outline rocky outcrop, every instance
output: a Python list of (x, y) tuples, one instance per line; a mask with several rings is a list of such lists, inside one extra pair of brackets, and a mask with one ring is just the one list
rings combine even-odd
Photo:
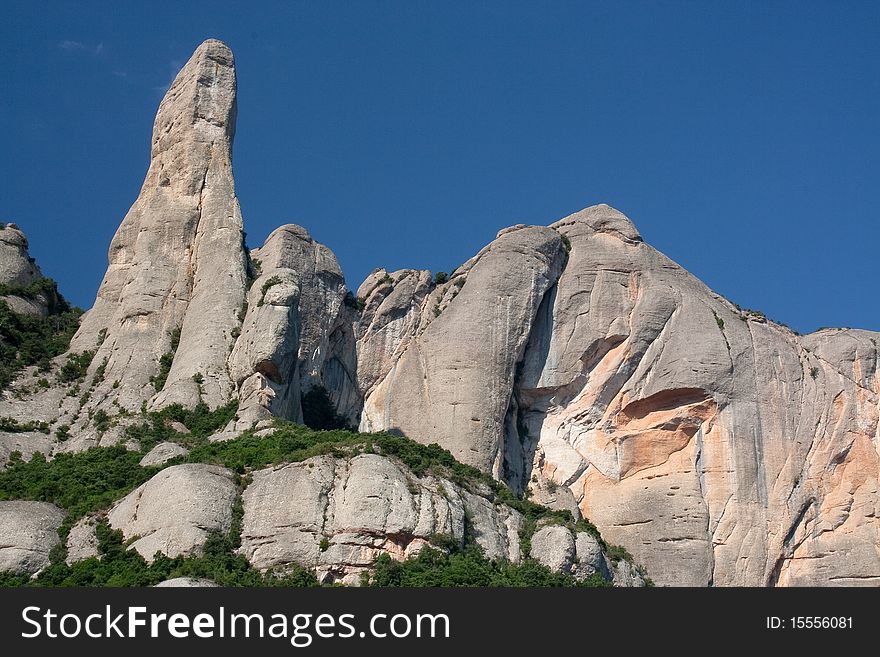
[(582, 509), (609, 541), (625, 545), (658, 583), (674, 585), (727, 585), (880, 583), (880, 526), (877, 521), (877, 334), (851, 331), (823, 332), (802, 338), (757, 314), (740, 310), (643, 242), (630, 222), (618, 211), (598, 205), (553, 224), (572, 247), (546, 319), (532, 334), (515, 394), (520, 419), (514, 439), (534, 448), (534, 478), (570, 488)]
[(212, 531), (228, 532), (232, 521), (232, 510), (237, 494), (233, 473), (223, 468), (202, 464), (184, 464), (166, 468), (118, 502), (109, 512), (108, 520), (111, 527), (122, 531), (125, 540), (133, 540), (130, 546), (150, 562), (158, 551), (170, 557), (198, 553)]
[[(174, 80), (159, 107), (153, 129), (150, 164), (142, 189), (111, 242), (108, 268), (92, 309), (86, 315), (70, 349), (77, 352), (97, 350), (91, 370), (104, 366), (103, 381), (93, 390), (90, 404), (114, 415), (113, 400), (129, 411), (138, 411), (145, 400), (154, 409), (176, 402), (191, 407), (201, 399), (214, 408), (233, 398), (234, 386), (226, 367), (245, 294), (246, 262), (241, 215), (233, 184), (231, 153), (236, 114), (236, 77), (232, 52), (216, 39), (202, 43)], [(161, 356), (171, 354), (170, 368), (162, 373)]]
[(25, 287), (42, 277), (42, 273), (33, 258), (29, 256), (27, 239), (16, 224), (10, 223), (0, 223), (0, 285)]
[(169, 442), (162, 442), (153, 447), (141, 460), (139, 464), (144, 467), (155, 466), (161, 465), (172, 459), (184, 456), (189, 453), (189, 450), (175, 443)]
[(436, 288), (428, 298), (429, 312), (422, 314), (417, 334), (366, 399), (360, 429), (396, 431), (421, 442), (439, 442), (462, 461), (503, 477), (509, 450), (519, 448), (506, 442), (504, 428), (517, 368), (546, 293), (554, 286), (564, 263), (565, 253), (560, 235), (550, 228), (524, 226), (501, 232), (496, 240), (458, 270), (448, 282)]
[(220, 586), (214, 581), (202, 578), (184, 577), (178, 577), (161, 582), (155, 585), (156, 588), (163, 588), (167, 587), (172, 588), (215, 588)]
[(359, 574), (372, 566), (379, 554), (386, 553), (395, 558), (403, 558), (416, 553), (436, 536), (445, 535), (463, 544), (467, 516), (476, 541), (490, 557), (519, 561), (519, 531), (523, 518), (509, 507), (493, 505), (480, 491), (472, 492), (446, 479), (430, 476), (418, 477), (390, 458), (374, 454), (364, 454), (350, 458), (315, 457), (306, 461), (257, 471), (243, 494), (244, 513), (241, 552), (259, 569), (281, 568), (294, 562), (316, 569), (322, 580), (357, 583)]
[(363, 306), (357, 332), (358, 358), (357, 367), (358, 385), (364, 397), (370, 397), (379, 383), (383, 381), (415, 336), (421, 323), (422, 313), (426, 311), (427, 297), (434, 287), (431, 272), (424, 270), (402, 270), (389, 273), (384, 269), (378, 269), (370, 274), (357, 290), (358, 303)]
[(57, 531), (65, 517), (66, 513), (51, 503), (29, 501), (0, 501), (0, 571), (8, 571), (20, 574), (35, 574), (49, 564), (49, 553), (60, 541)]
[(96, 518), (91, 516), (87, 516), (77, 521), (69, 531), (66, 544), (67, 551), (66, 564), (72, 564), (92, 557), (99, 558), (98, 541), (96, 531)]
[[(644, 242), (629, 218), (603, 204), (570, 216), (545, 229), (513, 227), (421, 300), (411, 288), (392, 301), (397, 279), (377, 270), (358, 291), (366, 306), (359, 334), (360, 381), (366, 397), (361, 429), (398, 431), (419, 440), (439, 442), (463, 461), (474, 464), (556, 508), (577, 510), (591, 519), (611, 542), (624, 545), (661, 585), (880, 584), (878, 461), (878, 333), (833, 329), (802, 337), (754, 312), (740, 310)], [(391, 330), (373, 319), (387, 300)], [(614, 573), (619, 581), (636, 581), (637, 574)]]
[[(598, 539), (590, 533), (585, 531), (573, 532), (564, 526), (551, 524), (538, 529), (530, 539), (530, 557), (554, 571), (571, 574), (579, 580), (585, 580), (596, 574), (609, 582), (613, 579), (614, 566), (605, 553)], [(643, 578), (640, 585), (644, 586)]]
[(27, 239), (15, 223), (0, 223), (0, 301), (5, 302), (15, 313), (45, 318), (49, 311), (50, 299), (47, 293), (39, 291), (23, 294), (28, 287), (44, 278), (34, 259), (29, 255)]
[(351, 424), (357, 424), (361, 403), (356, 378), (356, 363), (354, 329), (354, 312), (341, 270), (334, 255), (327, 247), (314, 241), (304, 228), (291, 224), (274, 230), (262, 247), (250, 254), (259, 274), (250, 288), (242, 331), (230, 358), (230, 370), (241, 391), (240, 422), (242, 426), (275, 416), (302, 422), (301, 396), (316, 386), (324, 388), (339, 413)]

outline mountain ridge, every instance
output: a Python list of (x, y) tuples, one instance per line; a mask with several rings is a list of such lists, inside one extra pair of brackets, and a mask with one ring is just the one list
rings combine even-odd
[[(741, 309), (646, 243), (630, 219), (606, 204), (591, 206), (545, 226), (512, 225), (460, 267), (443, 276), (423, 270), (375, 271), (352, 293), (332, 252), (294, 223), (281, 226), (257, 249), (247, 250), (232, 172), (231, 147), (237, 110), (234, 58), (222, 41), (203, 42), (177, 76), (158, 109), (145, 184), (110, 245), (108, 270), (93, 308), (86, 313), (66, 355), (53, 360), (51, 381), (31, 367), (0, 399), (0, 415), (20, 424), (44, 423), (51, 432), (0, 432), (0, 453), (64, 453), (123, 443), (139, 448), (129, 429), (148, 413), (177, 408), (215, 412), (235, 403), (235, 417), (206, 440), (219, 443), (252, 431), (268, 436), (277, 418), (302, 422), (307, 394), (325, 398), (334, 422), (438, 444), (458, 459), (548, 506), (590, 519), (608, 539), (626, 547), (660, 585), (718, 585), (880, 584), (880, 422), (880, 332), (831, 328), (802, 336), (754, 311)], [(545, 537), (539, 544), (568, 544)]]

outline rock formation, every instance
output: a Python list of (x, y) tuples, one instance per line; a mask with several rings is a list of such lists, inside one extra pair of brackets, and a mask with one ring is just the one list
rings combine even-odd
[(50, 300), (46, 292), (38, 291), (32, 294), (21, 294), (30, 286), (43, 278), (41, 271), (29, 253), (27, 239), (15, 223), (0, 223), (0, 301), (4, 302), (16, 313), (41, 317), (47, 316)]
[[(300, 226), (284, 224), (248, 254), (232, 177), (231, 152), (236, 110), (234, 63), (228, 47), (213, 39), (200, 45), (162, 100), (154, 125), (150, 167), (140, 194), (112, 240), (106, 277), (67, 354), (41, 372), (29, 367), (0, 399), (0, 415), (11, 430), (0, 432), (0, 468), (14, 451), (48, 454), (122, 442), (142, 410), (238, 404), (238, 416), (212, 439), (227, 439), (254, 428), (256, 438), (271, 435), (272, 417), (303, 421), (303, 395), (324, 391), (341, 420), (366, 432), (391, 431), (425, 444), (435, 443), (536, 501), (591, 519), (608, 542), (623, 545), (660, 585), (880, 585), (880, 333), (832, 328), (803, 336), (727, 301), (646, 243), (628, 217), (605, 205), (593, 206), (547, 226), (512, 226), (444, 280), (423, 270), (374, 271), (352, 296), (335, 256)], [(435, 533), (462, 539), (465, 515), (472, 517), (477, 541), (490, 556), (519, 560), (519, 514), (484, 492), (435, 476), (416, 476), (395, 460), (378, 454), (336, 455), (258, 470), (245, 490), (241, 553), (261, 569), (304, 563), (328, 580), (352, 581), (383, 552), (400, 558), (422, 548)], [(231, 471), (196, 463), (169, 467), (116, 504), (107, 517), (144, 556), (198, 553), (210, 530), (228, 531), (238, 490)], [(621, 585), (644, 583), (628, 560), (611, 560), (591, 533), (547, 524), (530, 540), (532, 558), (581, 579), (599, 573)], [(20, 507), (4, 506), (1, 534), (15, 536), (2, 567), (30, 573), (44, 566), (57, 518), (42, 506), (37, 524), (16, 535)], [(42, 277), (18, 228), (6, 224), (0, 232), (0, 281), (6, 293), (31, 285)], [(70, 532), (68, 553), (94, 555), (92, 520)], [(166, 442), (143, 456), (143, 465), (158, 466), (188, 453), (182, 446)], [(38, 307), (13, 306), (21, 296), (6, 294), (15, 312), (41, 312)]]
[[(427, 296), (428, 312), (423, 312), (415, 335), (365, 401), (361, 430), (394, 430), (417, 440), (440, 443), (461, 461), (504, 477), (505, 453), (512, 447), (505, 442), (504, 426), (516, 372), (544, 296), (552, 288), (562, 269), (565, 253), (560, 235), (549, 228), (518, 226), (502, 232), (496, 240), (455, 272), (452, 278)], [(381, 346), (377, 355), (365, 353), (364, 360), (379, 361), (390, 358), (399, 345), (390, 344), (388, 350)]]
[[(234, 388), (225, 366), (244, 299), (246, 264), (241, 215), (233, 184), (231, 154), (236, 114), (236, 79), (232, 51), (217, 40), (203, 42), (177, 76), (160, 104), (153, 129), (150, 166), (140, 194), (111, 241), (108, 269), (93, 307), (86, 315), (70, 347), (74, 352), (97, 350), (93, 368), (105, 362), (104, 380), (91, 395), (97, 400), (116, 400), (126, 409), (137, 412), (145, 400), (157, 408), (174, 402), (192, 406), (201, 398), (212, 408), (228, 401)], [(156, 385), (161, 355), (175, 351), (164, 381)], [(198, 386), (192, 377), (201, 374), (204, 383)], [(172, 349), (172, 335), (177, 335), (177, 350)]]
[[(594, 206), (550, 226), (561, 237), (544, 257), (550, 263), (569, 253), (561, 275), (535, 279), (498, 275), (507, 288), (478, 285), (495, 298), (469, 303), (470, 276), (458, 297), (439, 307), (445, 331), (412, 339), (385, 379), (366, 397), (363, 428), (399, 429), (416, 440), (437, 441), (462, 458), (506, 479), (515, 488), (568, 488), (580, 509), (613, 542), (625, 545), (658, 583), (683, 585), (880, 584), (880, 525), (876, 517), (878, 499), (878, 333), (835, 329), (801, 337), (751, 311), (740, 310), (643, 242), (630, 220), (608, 206)], [(510, 297), (531, 301), (532, 315), (513, 324), (527, 335), (508, 330), (497, 316), (499, 304)], [(360, 361), (380, 360), (399, 347), (393, 342), (375, 355), (362, 349)], [(521, 229), (501, 235), (471, 266), (500, 247), (507, 236), (526, 233)], [(480, 355), (467, 353), (463, 334), (480, 346)], [(496, 353), (497, 336), (517, 336)], [(473, 413), (462, 423), (462, 410), (478, 407), (486, 414)], [(493, 353), (510, 354), (511, 361), (486, 360)], [(429, 388), (430, 410), (419, 399)], [(502, 272), (523, 270), (516, 262)], [(447, 353), (469, 357), (446, 361)], [(419, 425), (412, 408), (426, 419)]]
[(170, 557), (197, 553), (207, 540), (209, 531), (228, 532), (232, 519), (232, 508), (237, 492), (232, 473), (220, 467), (201, 464), (185, 464), (166, 468), (120, 501), (109, 511), (108, 520), (111, 528), (121, 530), (126, 540), (134, 540), (130, 545), (149, 561), (158, 551)]
[(252, 484), (243, 493), (244, 510), (242, 552), (259, 569), (275, 568), (294, 563), (314, 567), (324, 580), (356, 584), (360, 573), (368, 569), (379, 554), (386, 553), (400, 559), (414, 554), (436, 536), (445, 535), (463, 544), (467, 515), (477, 542), (489, 557), (520, 561), (519, 532), (522, 522), (521, 515), (507, 507), (494, 505), (484, 497), (447, 480), (434, 477), (417, 477), (391, 459), (372, 453), (348, 459), (318, 457), (302, 462), (254, 472)]
[(9, 571), (20, 574), (34, 574), (49, 564), (49, 553), (59, 541), (57, 531), (65, 516), (65, 512), (50, 503), (27, 501), (0, 501), (0, 572)]
[(260, 273), (250, 288), (242, 330), (230, 357), (230, 369), (233, 379), (241, 389), (240, 426), (249, 426), (252, 422), (276, 416), (302, 422), (301, 396), (318, 385), (327, 391), (338, 412), (352, 424), (356, 424), (361, 404), (357, 384), (353, 310), (345, 303), (349, 294), (336, 258), (328, 248), (314, 241), (304, 228), (290, 224), (276, 229), (259, 249), (250, 254)]

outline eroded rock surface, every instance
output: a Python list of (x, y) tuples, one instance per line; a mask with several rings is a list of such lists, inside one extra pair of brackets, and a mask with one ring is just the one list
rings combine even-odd
[(658, 583), (676, 585), (728, 585), (880, 583), (880, 525), (877, 520), (877, 334), (861, 331), (831, 331), (800, 337), (756, 314), (741, 311), (642, 241), (629, 220), (608, 206), (595, 206), (552, 225), (571, 243), (571, 253), (546, 321), (533, 332), (517, 387), (518, 437), (525, 445), (534, 444), (533, 476), (571, 488), (584, 515), (595, 522), (609, 542), (625, 545)]
[(231, 355), (230, 366), (233, 378), (240, 387), (241, 411), (239, 415), (242, 426), (274, 416), (302, 422), (301, 395), (318, 385), (326, 390), (338, 412), (352, 424), (356, 424), (362, 401), (357, 387), (354, 327), (354, 311), (347, 299), (351, 299), (335, 256), (327, 247), (314, 241), (304, 228), (289, 223), (273, 231), (262, 247), (252, 252), (252, 258), (260, 273), (248, 292), (248, 304), (241, 335)]
[[(608, 581), (614, 580), (614, 566), (606, 555), (596, 537), (586, 531), (574, 532), (563, 526), (551, 524), (538, 529), (530, 539), (530, 556), (540, 563), (557, 572), (568, 573), (583, 581), (596, 574)], [(632, 583), (622, 584), (625, 578), (619, 578), (621, 585), (632, 586), (644, 586), (644, 580), (639, 584), (634, 576)], [(641, 577), (638, 571), (633, 571), (636, 576)]]
[(465, 515), (469, 514), (476, 540), (490, 557), (519, 561), (519, 532), (522, 516), (506, 507), (494, 505), (478, 493), (470, 492), (445, 479), (428, 476), (419, 478), (392, 459), (374, 454), (364, 454), (350, 458), (315, 457), (306, 461), (257, 471), (243, 494), (244, 512), (241, 552), (259, 569), (280, 568), (295, 562), (316, 569), (323, 580), (357, 583), (359, 573), (372, 566), (379, 554), (387, 553), (396, 558), (404, 558), (422, 548), (434, 535), (447, 535), (462, 543), (465, 537)]
[[(241, 215), (234, 188), (231, 153), (236, 114), (236, 77), (232, 52), (220, 41), (210, 40), (201, 44), (174, 80), (159, 107), (153, 130), (150, 166), (139, 195), (111, 242), (108, 268), (92, 309), (87, 313), (70, 347), (75, 352), (97, 350), (92, 370), (106, 362), (103, 379), (92, 395), (92, 404), (114, 414), (110, 401), (117, 400), (123, 408), (137, 412), (145, 400), (155, 409), (175, 402), (192, 407), (202, 398), (211, 408), (227, 403), (235, 389), (225, 366), (245, 294), (246, 260)], [(179, 342), (165, 381), (158, 391), (152, 380), (160, 373), (160, 356), (172, 351), (173, 336), (179, 331)], [(192, 378), (198, 374), (204, 379), (200, 385)]]
[(163, 588), (167, 587), (172, 588), (211, 588), (220, 587), (217, 583), (211, 580), (203, 578), (183, 577), (179, 577), (163, 581), (155, 585), (156, 588)]
[(175, 443), (169, 442), (162, 442), (153, 447), (141, 460), (139, 464), (144, 467), (161, 465), (174, 458), (184, 456), (189, 453), (189, 450)]
[(504, 428), (516, 371), (544, 297), (558, 279), (566, 256), (560, 234), (546, 227), (523, 227), (504, 232), (478, 255), (456, 271), (448, 282), (436, 288), (427, 299), (428, 312), (422, 312), (417, 333), (366, 399), (360, 429), (396, 431), (421, 442), (438, 442), (451, 451), (459, 460), (503, 477), (507, 450)]
[(158, 551), (170, 557), (198, 553), (212, 531), (228, 532), (231, 524), (233, 503), (238, 495), (232, 472), (221, 467), (202, 464), (184, 464), (166, 468), (118, 502), (109, 512), (108, 520), (112, 528), (121, 530), (125, 540), (135, 539), (131, 546), (150, 562)]
[(96, 531), (96, 518), (87, 516), (77, 521), (70, 530), (66, 543), (67, 553), (66, 562), (70, 564), (93, 557), (99, 557), (98, 542)]
[(65, 517), (65, 512), (54, 505), (49, 503), (32, 501), (0, 501), (0, 571), (8, 571), (19, 574), (35, 574), (49, 564), (49, 553), (60, 541), (57, 531)]
[(16, 293), (43, 278), (41, 271), (33, 258), (29, 255), (27, 239), (15, 223), (0, 223), (0, 285), (12, 293), (8, 294), (0, 293), (0, 301), (4, 301), (13, 311), (19, 314), (43, 317), (47, 316), (50, 300), (44, 292), (31, 295)]

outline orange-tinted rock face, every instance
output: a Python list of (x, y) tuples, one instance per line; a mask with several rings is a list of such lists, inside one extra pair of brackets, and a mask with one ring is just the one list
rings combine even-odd
[(558, 284), (542, 337), (529, 342), (516, 397), (523, 441), (535, 443), (529, 487), (542, 491), (548, 480), (570, 489), (581, 510), (611, 542), (623, 544), (661, 585), (779, 585), (880, 583), (880, 526), (878, 522), (878, 333), (834, 329), (802, 337), (756, 316), (749, 317), (627, 231), (606, 228), (626, 218), (601, 205), (554, 224), (571, 243), (570, 258)]
[[(594, 206), (553, 224), (566, 249), (564, 268), (553, 286), (539, 289), (527, 279), (507, 277), (506, 294), (534, 300), (527, 323), (528, 340), (514, 368), (500, 368), (488, 357), (505, 344), (493, 338), (503, 324), (515, 333), (516, 326), (494, 320), (505, 299), (468, 306), (468, 298), (437, 288), (419, 306), (442, 311), (443, 332), (429, 345), (414, 326), (397, 336), (359, 343), (359, 361), (384, 363), (386, 378), (366, 389), (365, 418), (382, 417), (381, 426), (401, 428), (412, 437), (438, 442), (517, 488), (562, 508), (578, 509), (598, 526), (607, 540), (624, 545), (660, 585), (770, 585), (880, 583), (878, 504), (878, 342), (880, 334), (853, 330), (826, 330), (805, 337), (738, 308), (646, 244), (626, 217), (607, 206)], [(438, 354), (462, 354), (455, 344), (476, 328), (483, 327), (490, 339), (470, 340), (483, 356), (444, 364)], [(433, 385), (444, 393), (428, 396), (431, 421), (402, 411), (414, 391)], [(437, 429), (443, 422), (454, 426), (454, 441)], [(503, 416), (496, 402), (509, 392), (509, 402)], [(487, 441), (502, 426), (503, 438)], [(499, 241), (480, 253), (492, 253)]]

